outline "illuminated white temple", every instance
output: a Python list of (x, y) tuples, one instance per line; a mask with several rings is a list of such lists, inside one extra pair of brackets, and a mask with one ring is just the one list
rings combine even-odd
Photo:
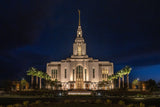
[[(82, 35), (82, 31), (80, 21), (80, 10), (79, 12), (79, 23), (77, 31), (77, 36), (73, 44), (73, 55), (65, 60), (57, 61), (59, 62), (52, 61), (49, 63), (47, 63), (46, 73), (50, 75), (52, 80), (54, 80), (56, 79), (61, 82), (63, 91), (64, 90), (71, 89), (86, 89), (95, 90), (99, 89), (99, 85), (98, 84), (103, 81), (107, 81), (107, 77), (110, 75), (114, 74), (113, 65), (114, 64), (108, 61), (99, 61), (98, 59), (94, 59), (90, 57), (86, 54), (86, 44), (84, 39)], [(107, 90), (112, 89), (114, 88), (113, 81), (110, 81), (103, 89)]]

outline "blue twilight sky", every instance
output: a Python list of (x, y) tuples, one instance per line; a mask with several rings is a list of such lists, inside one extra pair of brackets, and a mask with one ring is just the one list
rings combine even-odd
[(17, 79), (18, 80), (25, 76), (27, 70), (32, 66), (44, 71), (45, 73), (46, 63), (52, 61), (58, 61), (71, 56), (72, 52), (72, 45), (76, 36), (76, 32), (78, 24), (78, 14), (77, 10), (81, 9), (81, 23), (83, 32), (83, 36), (87, 44), (87, 54), (91, 57), (101, 60), (107, 60), (113, 62), (115, 73), (126, 65), (130, 65), (133, 69), (130, 76), (131, 79), (139, 78), (141, 80), (146, 80), (152, 78), (159, 82), (160, 68), (160, 9), (158, 0), (0, 0), (0, 44), (0, 80), (10, 79), (13, 80)]

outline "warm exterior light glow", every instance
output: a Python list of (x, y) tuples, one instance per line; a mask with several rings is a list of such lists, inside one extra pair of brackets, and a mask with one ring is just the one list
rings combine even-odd
[(91, 92), (68, 92), (68, 95), (91, 95)]
[[(113, 69), (113, 63), (112, 63), (108, 61), (100, 61), (97, 59), (93, 59), (92, 57), (88, 57), (88, 56), (86, 53), (86, 43), (82, 35), (82, 29), (80, 23), (79, 24), (77, 31), (77, 36), (73, 44), (73, 55), (70, 57), (64, 60), (47, 63), (47, 73), (54, 79), (61, 82), (62, 84), (62, 90), (75, 89), (86, 89), (97, 90), (98, 88), (98, 83), (104, 80), (107, 81), (109, 75), (113, 75), (114, 74)], [(107, 83), (108, 87), (112, 85), (113, 83)], [(110, 88), (105, 87), (105, 89), (107, 89), (108, 90)], [(79, 12), (79, 17), (80, 15), (80, 10)], [(53, 71), (53, 72), (50, 71), (54, 70)]]
[(78, 46), (78, 55), (81, 55), (81, 46)]

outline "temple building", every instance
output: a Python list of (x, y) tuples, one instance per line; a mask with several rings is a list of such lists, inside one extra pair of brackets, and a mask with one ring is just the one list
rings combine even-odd
[[(55, 79), (61, 82), (62, 88), (63, 90), (74, 89), (85, 89), (96, 90), (100, 88), (99, 85), (102, 81), (107, 81), (107, 77), (110, 75), (114, 74), (113, 63), (112, 63), (108, 61), (99, 61), (98, 59), (94, 59), (88, 56), (86, 52), (86, 43), (82, 35), (83, 34), (82, 31), (80, 20), (80, 10), (79, 13), (79, 23), (77, 31), (77, 35), (73, 44), (73, 53), (70, 57), (60, 61), (52, 61), (48, 63), (47, 64), (46, 73), (50, 76), (52, 80), (56, 80)], [(103, 87), (103, 89), (108, 90), (113, 89), (114, 87), (113, 81), (109, 81), (105, 87)]]

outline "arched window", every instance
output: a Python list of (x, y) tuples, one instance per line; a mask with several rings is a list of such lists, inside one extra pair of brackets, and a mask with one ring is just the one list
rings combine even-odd
[(87, 69), (85, 69), (85, 80), (86, 82), (87, 70)]
[(106, 81), (108, 76), (108, 68), (103, 68), (102, 71), (102, 79)]
[(95, 69), (93, 69), (93, 78), (95, 78)]
[(80, 56), (82, 52), (81, 53), (82, 49), (81, 51), (81, 46), (78, 46), (78, 55)]
[(67, 78), (67, 69), (65, 69), (65, 78)]
[(74, 80), (74, 68), (73, 70), (73, 82)]

